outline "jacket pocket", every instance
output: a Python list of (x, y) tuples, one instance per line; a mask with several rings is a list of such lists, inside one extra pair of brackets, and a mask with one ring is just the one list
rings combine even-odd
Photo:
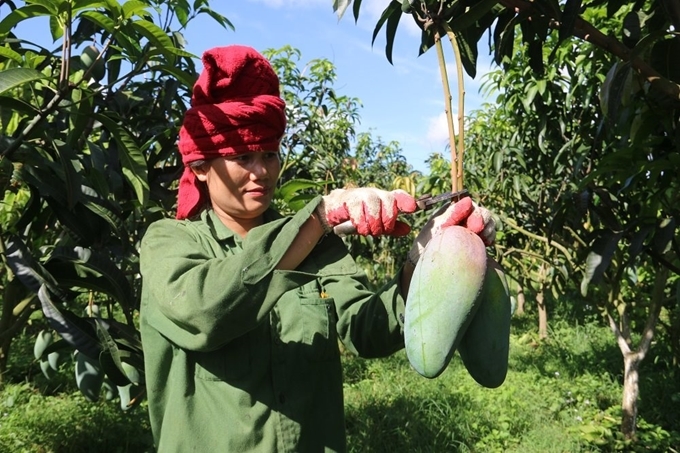
[(337, 317), (335, 312), (334, 299), (326, 297), (320, 297), (322, 293), (318, 292), (312, 293), (300, 294), (301, 322), (303, 326), (303, 336), (302, 340), (306, 353), (307, 358), (311, 361), (320, 361), (336, 359), (339, 355), (339, 352), (336, 328)]
[(197, 379), (212, 381), (223, 381), (227, 382), (241, 379), (245, 377), (249, 374), (251, 369), (250, 360), (250, 347), (248, 335), (245, 335), (232, 341), (221, 348), (214, 351), (206, 352), (192, 352), (191, 354), (195, 364), (195, 375)]

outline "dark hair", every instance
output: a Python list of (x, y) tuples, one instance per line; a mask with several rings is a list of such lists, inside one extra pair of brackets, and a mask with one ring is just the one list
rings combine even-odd
[(196, 168), (200, 167), (206, 163), (208, 161), (206, 160), (197, 160), (190, 162), (186, 165), (191, 168)]

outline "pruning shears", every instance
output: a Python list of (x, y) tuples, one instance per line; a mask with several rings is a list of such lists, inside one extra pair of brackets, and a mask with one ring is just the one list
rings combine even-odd
[[(453, 192), (448, 192), (433, 196), (429, 194), (423, 195), (416, 200), (417, 209), (413, 212), (424, 211), (441, 202), (450, 200), (452, 202), (456, 202), (463, 198), (470, 196), (470, 195), (467, 189), (462, 189), (464, 190)], [(357, 232), (351, 221), (347, 221), (335, 226), (333, 230), (336, 235), (343, 236)]]

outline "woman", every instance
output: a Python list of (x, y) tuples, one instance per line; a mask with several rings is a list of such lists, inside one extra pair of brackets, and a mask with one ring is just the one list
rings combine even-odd
[(397, 219), (398, 213), (415, 211), (416, 201), (403, 191), (389, 192), (371, 188), (338, 189), (325, 196), (318, 196), (292, 217), (283, 217), (270, 208), (280, 169), (278, 147), (286, 125), (278, 78), (265, 58), (253, 49), (239, 45), (211, 49), (203, 55), (204, 68), (194, 88), (191, 107), (187, 112), (180, 132), (179, 149), (186, 167), (179, 186), (177, 220), (167, 219), (151, 224), (141, 245), (141, 271), (143, 278), (141, 317), (150, 416), (156, 446), (160, 452), (345, 451), (345, 443), (341, 365), (337, 340), (349, 350), (364, 357), (388, 356), (403, 347), (403, 316), (405, 300), (414, 265), (430, 237), (447, 224), (464, 223), (477, 231), (489, 243), (495, 231), (488, 212), (467, 200), (453, 205), (429, 222), (419, 234), (401, 271), (377, 292), (368, 291), (367, 280), (340, 239), (332, 233), (332, 227), (350, 220), (360, 235), (409, 234), (409, 227)]

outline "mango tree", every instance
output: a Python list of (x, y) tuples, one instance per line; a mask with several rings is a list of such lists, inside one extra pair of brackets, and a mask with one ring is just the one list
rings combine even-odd
[[(229, 29), (230, 21), (211, 10), (205, 2), (115, 1), (50, 1), (4, 2), (0, 31), (0, 153), (6, 216), (2, 217), (3, 271), (3, 335), (9, 337), (38, 305), (61, 340), (45, 345), (45, 335), (40, 335), (36, 353), (43, 364), (52, 353), (75, 349), (121, 390), (121, 405), (128, 406), (130, 386), (143, 384), (141, 343), (136, 329), (139, 283), (137, 245), (148, 224), (172, 211), (175, 198), (172, 187), (181, 170), (175, 144), (178, 129), (195, 77), (194, 55), (184, 50), (183, 30), (199, 14), (207, 14)], [(49, 32), (52, 43), (32, 42), (32, 27), (42, 27)], [(23, 291), (13, 289), (18, 281), (23, 282)]]
[[(533, 73), (515, 103), (526, 104), (523, 114), (541, 104), (544, 96), (550, 96), (550, 104), (560, 101), (568, 113), (572, 107), (580, 111), (577, 102), (594, 103), (593, 86), (586, 89), (590, 94), (565, 104), (574, 86), (552, 93), (544, 79), (561, 52), (571, 53), (570, 48), (586, 44), (605, 65), (600, 73), (602, 112), (589, 110), (588, 117), (562, 138), (562, 124), (548, 124), (547, 108), (535, 111), (547, 121), (542, 125), (538, 117), (531, 135), (519, 142), (523, 148), (532, 141), (555, 140), (531, 146), (547, 159), (553, 158), (550, 168), (561, 171), (560, 181), (551, 182), (554, 192), (541, 195), (540, 166), (528, 179), (518, 174), (516, 194), (532, 195), (532, 199), (514, 202), (512, 216), (520, 206), (538, 208), (534, 200), (555, 217), (540, 224), (540, 236), (516, 222), (513, 230), (552, 249), (561, 243), (569, 255), (582, 257), (583, 272), (582, 293), (594, 283), (621, 281), (628, 274), (636, 282), (653, 280), (651, 297), (642, 297), (647, 287), (642, 285), (634, 292), (622, 292), (620, 283), (613, 286), (606, 299), (605, 311), (623, 354), (625, 366), (622, 431), (627, 440), (635, 439), (639, 364), (648, 351), (660, 315), (667, 325), (677, 325), (677, 309), (670, 306), (678, 300), (670, 295), (669, 273), (678, 274), (677, 204), (678, 190), (673, 174), (678, 169), (678, 107), (680, 103), (680, 79), (673, 57), (679, 55), (677, 31), (680, 24), (680, 8), (676, 0), (645, 2), (604, 1), (584, 6), (580, 0), (555, 1), (495, 0), (466, 1), (452, 0), (391, 0), (375, 26), (374, 37), (385, 27), (387, 56), (389, 60), (401, 15), (409, 15), (423, 29), (419, 52), (438, 46), (444, 33), (456, 37), (459, 59), (467, 73), (474, 78), (478, 43), (485, 30), (492, 36), (494, 57), (498, 64), (520, 58)], [(633, 293), (648, 314), (640, 343), (634, 346), (630, 319)], [(341, 17), (352, 3), (355, 20), (360, 14), (362, 0), (334, 0), (333, 7)], [(513, 170), (522, 168), (517, 152), (502, 152), (500, 162), (515, 160)], [(574, 234), (568, 231), (569, 221), (583, 220), (582, 231)], [(572, 151), (579, 151), (583, 157), (561, 161)], [(488, 160), (501, 149), (483, 148)], [(577, 184), (564, 176), (585, 177)], [(459, 166), (460, 151), (451, 158)], [(537, 192), (523, 191), (521, 183)], [(533, 220), (546, 213), (534, 212)], [(640, 265), (651, 271), (641, 273)], [(580, 247), (583, 240), (589, 247)]]

